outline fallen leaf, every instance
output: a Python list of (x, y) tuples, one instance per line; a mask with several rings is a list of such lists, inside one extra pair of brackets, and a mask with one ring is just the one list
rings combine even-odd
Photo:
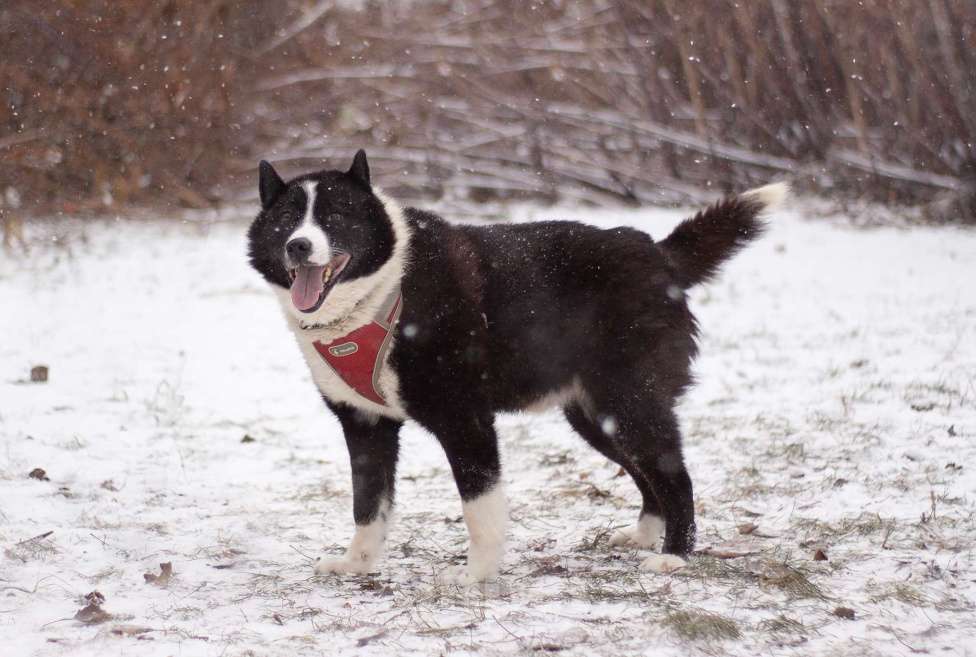
[(371, 578), (360, 584), (360, 589), (364, 591), (374, 591), (382, 595), (393, 595), (393, 590), (389, 585), (385, 585), (376, 579)]
[(827, 561), (828, 558), (824, 550), (818, 548), (813, 555), (813, 561)]
[(611, 493), (608, 491), (600, 488), (589, 482), (585, 482), (587, 486), (586, 496), (590, 499), (606, 499), (611, 497)]
[(30, 376), (31, 382), (40, 383), (48, 381), (49, 371), (49, 367), (42, 365), (31, 367)]
[(50, 481), (45, 470), (41, 468), (34, 468), (28, 475), (28, 477), (34, 479), (42, 481)]
[(360, 584), (360, 590), (367, 591), (379, 591), (383, 589), (383, 584), (379, 581), (373, 578), (370, 578)]
[(85, 624), (97, 624), (105, 622), (112, 619), (113, 615), (100, 608), (105, 601), (104, 595), (97, 591), (92, 591), (85, 596), (85, 600), (88, 604), (74, 614), (74, 619)]
[(534, 577), (545, 575), (561, 575), (567, 573), (568, 569), (564, 566), (560, 564), (550, 564), (544, 563), (530, 574)]
[(244, 435), (240, 441), (241, 443), (246, 444), (252, 443), (256, 442), (256, 439), (251, 436), (246, 434), (247, 435)]
[(144, 576), (146, 583), (151, 583), (161, 587), (167, 586), (173, 574), (171, 562), (160, 563), (160, 574), (158, 575), (151, 573), (145, 573)]
[(108, 621), (112, 618), (111, 614), (105, 611), (96, 605), (89, 605), (76, 612), (74, 619), (86, 624), (97, 624)]
[(834, 609), (832, 613), (836, 616), (848, 620), (854, 620), (856, 616), (855, 611), (850, 608), (839, 606)]
[(738, 533), (742, 535), (750, 535), (754, 533), (758, 527), (755, 523), (742, 523), (737, 526)]

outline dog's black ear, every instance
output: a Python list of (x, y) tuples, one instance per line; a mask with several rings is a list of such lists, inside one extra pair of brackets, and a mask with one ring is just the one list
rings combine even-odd
[(259, 191), (262, 207), (265, 211), (270, 208), (281, 193), (285, 190), (286, 186), (284, 182), (274, 169), (271, 164), (266, 161), (262, 160), (259, 165)]
[(348, 173), (368, 187), (370, 187), (370, 176), (366, 153), (363, 149), (359, 149), (355, 156), (351, 167)]

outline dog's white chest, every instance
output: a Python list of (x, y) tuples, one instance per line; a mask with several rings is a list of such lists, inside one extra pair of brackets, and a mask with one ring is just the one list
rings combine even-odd
[[(380, 415), (398, 419), (407, 419), (399, 393), (399, 377), (389, 361), (394, 346), (396, 331), (403, 302), (399, 284), (375, 290), (351, 305), (351, 309), (338, 319), (326, 324), (306, 325), (292, 314), (288, 292), (283, 289), (276, 290), (288, 324), (296, 339), (320, 393), (330, 402), (347, 404), (370, 416)], [(344, 291), (341, 285), (330, 297), (337, 296), (341, 300)]]

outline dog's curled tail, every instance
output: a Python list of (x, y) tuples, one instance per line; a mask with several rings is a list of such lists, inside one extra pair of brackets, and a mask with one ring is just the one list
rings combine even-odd
[(766, 227), (760, 216), (781, 204), (789, 194), (788, 184), (780, 182), (747, 191), (737, 196), (727, 198), (681, 222), (668, 237), (658, 244), (674, 267), (680, 286), (687, 288), (705, 282), (717, 273), (721, 265), (747, 244), (761, 235)]

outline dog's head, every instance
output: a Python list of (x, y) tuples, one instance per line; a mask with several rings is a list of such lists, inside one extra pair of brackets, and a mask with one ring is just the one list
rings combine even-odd
[(279, 292), (284, 304), (292, 315), (308, 323), (324, 323), (345, 316), (355, 304), (389, 276), (398, 275), (391, 266), (398, 241), (403, 239), (403, 221), (399, 208), (372, 188), (366, 154), (360, 149), (348, 171), (326, 170), (300, 176), (286, 183), (268, 162), (262, 161), (259, 168), (259, 189), (262, 208), (249, 230), (249, 253), (252, 266)]

